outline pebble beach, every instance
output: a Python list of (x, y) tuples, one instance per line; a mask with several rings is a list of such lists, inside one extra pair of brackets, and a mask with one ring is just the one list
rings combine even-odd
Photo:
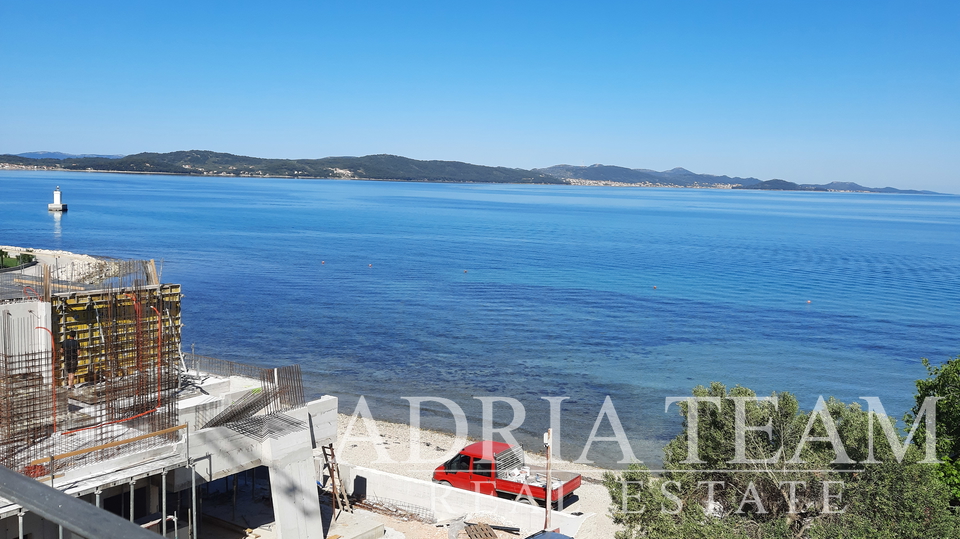
[[(409, 425), (376, 420), (369, 420), (375, 427), (376, 433), (367, 432), (366, 421), (357, 419), (348, 433), (351, 416), (339, 414), (337, 454), (339, 461), (427, 481), (432, 479), (433, 470), (465, 445), (477, 440), (458, 440), (453, 434), (431, 430), (419, 429), (419, 451), (421, 459), (430, 460), (432, 455), (436, 455), (435, 461), (428, 464), (406, 464), (411, 452), (411, 430)], [(580, 473), (583, 477), (583, 484), (576, 492), (579, 499), (568, 507), (564, 508), (564, 512), (595, 513), (594, 517), (587, 521), (578, 536), (603, 537), (613, 537), (616, 529), (608, 513), (610, 498), (601, 481), (603, 469), (567, 461), (553, 460), (552, 469)], [(444, 539), (448, 538), (447, 529), (414, 521), (406, 521), (379, 516), (383, 518), (386, 526), (407, 538)], [(495, 515), (467, 515), (471, 522), (485, 522), (489, 524), (514, 525)], [(525, 451), (526, 462), (531, 465), (542, 466), (546, 464), (545, 454)], [(498, 532), (500, 538), (519, 537), (505, 532)], [(381, 441), (376, 444), (363, 438), (374, 438), (378, 433)], [(523, 530), (524, 535), (538, 530)]]

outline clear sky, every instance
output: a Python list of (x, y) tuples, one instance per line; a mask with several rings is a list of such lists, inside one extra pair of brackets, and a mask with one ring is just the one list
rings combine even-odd
[(302, 158), (383, 153), (523, 168), (600, 163), (660, 170), (681, 166), (697, 172), (819, 183), (835, 181), (960, 193), (960, 2), (887, 1), (621, 2), (586, 1), (378, 2), (367, 1), (251, 2), (57, 2), (0, 0), (0, 154), (40, 150), (105, 154), (204, 149), (263, 157)]

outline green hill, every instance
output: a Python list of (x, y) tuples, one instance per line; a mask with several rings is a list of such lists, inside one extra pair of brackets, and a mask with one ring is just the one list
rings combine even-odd
[(801, 185), (791, 182), (779, 179), (772, 179), (747, 186), (735, 186), (734, 189), (776, 190), (785, 191), (826, 191), (825, 187), (813, 185)]
[(399, 156), (382, 154), (359, 157), (329, 157), (318, 159), (269, 159), (199, 150), (163, 153), (142, 153), (125, 156), (91, 155), (85, 157), (57, 152), (31, 152), (18, 155), (0, 155), (0, 164), (61, 170), (102, 171), (193, 175), (353, 179), (446, 182), (566, 184), (583, 180), (647, 186), (680, 187), (733, 187), (737, 189), (820, 191), (851, 191), (885, 193), (910, 193), (937, 194), (931, 191), (899, 190), (891, 187), (879, 188), (864, 187), (852, 182), (834, 182), (825, 185), (799, 184), (778, 179), (763, 181), (757, 179), (694, 173), (682, 168), (660, 171), (605, 165), (580, 166), (560, 165), (529, 170), (513, 168), (484, 166), (454, 161), (417, 160)]
[(534, 169), (534, 171), (548, 174), (565, 179), (579, 179), (593, 181), (605, 181), (621, 183), (675, 186), (705, 186), (737, 184), (742, 185), (751, 185), (760, 182), (755, 178), (746, 178), (700, 174), (681, 168), (676, 168), (662, 172), (646, 169), (632, 169), (616, 166), (597, 164), (588, 166), (556, 165), (548, 168)]
[(0, 162), (29, 166), (41, 166), (71, 170), (106, 171), (262, 177), (340, 178), (442, 182), (545, 183), (564, 184), (562, 179), (540, 172), (502, 167), (490, 167), (452, 161), (421, 161), (393, 155), (373, 155), (361, 157), (330, 157), (319, 159), (302, 159), (296, 160), (259, 158), (207, 151), (193, 150), (165, 153), (141, 153), (113, 159), (96, 157), (59, 159), (49, 158), (39, 159), (8, 155), (0, 156)]

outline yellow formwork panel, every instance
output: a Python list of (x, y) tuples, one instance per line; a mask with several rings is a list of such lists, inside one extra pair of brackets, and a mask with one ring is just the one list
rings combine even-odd
[[(67, 333), (72, 333), (81, 345), (76, 379), (77, 383), (92, 381), (95, 376), (121, 376), (136, 372), (137, 368), (148, 369), (156, 367), (157, 353), (157, 329), (159, 324), (162, 335), (161, 361), (169, 365), (177, 361), (179, 351), (174, 348), (180, 341), (180, 301), (182, 297), (180, 285), (163, 285), (141, 289), (128, 289), (111, 292), (98, 291), (89, 293), (77, 292), (52, 297), (56, 332), (62, 345)], [(139, 323), (138, 327), (136, 303), (131, 296), (136, 297), (140, 304)], [(151, 305), (164, 311), (159, 320)], [(61, 357), (59, 368), (64, 367)]]

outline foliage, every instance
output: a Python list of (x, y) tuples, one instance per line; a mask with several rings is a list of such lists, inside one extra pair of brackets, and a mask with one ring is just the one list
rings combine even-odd
[(960, 458), (943, 457), (937, 471), (940, 479), (949, 489), (952, 497), (951, 505), (960, 505)]
[(31, 262), (35, 260), (35, 256), (27, 253), (22, 253), (12, 258), (6, 251), (0, 250), (0, 268), (14, 267)]
[[(958, 537), (960, 522), (948, 505), (949, 493), (938, 477), (937, 467), (919, 462), (924, 456), (916, 447), (908, 446), (902, 462), (897, 462), (879, 423), (891, 418), (874, 417), (874, 456), (881, 462), (868, 465), (870, 414), (857, 404), (846, 404), (831, 398), (823, 402), (826, 412), (802, 412), (795, 397), (788, 393), (773, 394), (777, 402), (752, 400), (756, 393), (739, 385), (729, 390), (720, 383), (696, 387), (692, 395), (714, 401), (698, 403), (698, 463), (689, 460), (689, 402), (680, 403), (685, 429), (664, 448), (664, 472), (658, 478), (639, 463), (621, 474), (607, 473), (603, 479), (612, 499), (611, 513), (615, 522), (623, 526), (617, 539), (648, 537), (667, 538), (885, 538)], [(737, 455), (736, 424), (738, 396), (745, 427), (770, 427), (765, 431), (744, 429), (742, 454)], [(837, 443), (812, 439), (828, 437), (832, 425), (836, 425)], [(709, 482), (715, 482), (713, 503), (708, 503)], [(842, 463), (844, 453), (854, 462)], [(834, 497), (825, 499), (825, 489)]]
[[(927, 371), (927, 378), (916, 381), (917, 392), (915, 406), (905, 418), (906, 423), (911, 424), (923, 405), (924, 399), (928, 397), (939, 397), (936, 408), (937, 418), (936, 425), (937, 455), (943, 462), (940, 466), (939, 472), (942, 479), (951, 489), (954, 505), (960, 504), (960, 354), (939, 366), (933, 367), (927, 358), (921, 359)], [(924, 443), (925, 434), (924, 423), (921, 422), (914, 440), (918, 446)]]

